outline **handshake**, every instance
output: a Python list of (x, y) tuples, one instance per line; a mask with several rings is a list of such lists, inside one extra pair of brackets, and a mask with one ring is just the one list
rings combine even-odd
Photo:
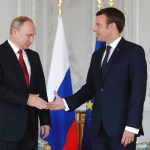
[(47, 102), (43, 99), (39, 97), (39, 94), (29, 94), (28, 100), (27, 101), (27, 105), (33, 107), (35, 107), (39, 109), (45, 109), (49, 110), (47, 109), (54, 110), (58, 110), (65, 109), (65, 107), (64, 103), (62, 99), (57, 93), (58, 92), (54, 91), (54, 94), (56, 98), (55, 101), (49, 102)]

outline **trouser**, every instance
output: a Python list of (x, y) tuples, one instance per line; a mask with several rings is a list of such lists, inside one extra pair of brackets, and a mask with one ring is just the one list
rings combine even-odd
[(39, 148), (37, 148), (38, 146), (37, 139), (34, 135), (34, 133), (33, 129), (29, 123), (31, 121), (28, 121), (27, 131), (26, 132), (24, 138), (20, 141), (16, 142), (8, 141), (0, 141), (0, 150), (36, 150)]

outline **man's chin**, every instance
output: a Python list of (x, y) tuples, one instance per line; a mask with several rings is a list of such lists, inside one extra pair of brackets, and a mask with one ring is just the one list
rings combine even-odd
[(25, 49), (29, 49), (29, 46), (25, 48)]
[(102, 39), (98, 38), (96, 39), (100, 42), (104, 42)]

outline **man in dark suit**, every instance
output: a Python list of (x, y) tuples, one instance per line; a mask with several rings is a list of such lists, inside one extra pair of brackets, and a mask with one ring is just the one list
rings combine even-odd
[(40, 128), (44, 139), (49, 133), (50, 129), (50, 118), (49, 111), (44, 109), (47, 107), (47, 96), (44, 76), (43, 72), (42, 67), (38, 53), (29, 49), (29, 47), (32, 43), (36, 32), (34, 24), (32, 20), (25, 16), (21, 16), (14, 19), (11, 24), (10, 31), (10, 35), (9, 39), (0, 46), (0, 149), (5, 150), (37, 150), (38, 132), (38, 117), (39, 117), (41, 128)]
[(122, 12), (115, 8), (105, 8), (96, 13), (96, 23), (94, 27), (94, 32), (96, 32), (99, 40), (106, 42), (106, 49), (105, 47), (93, 53), (87, 77), (86, 84), (78, 91), (74, 95), (65, 98), (65, 100), (59, 97), (55, 91), (56, 101), (49, 103), (49, 108), (57, 110), (58, 109), (73, 110), (94, 97), (94, 101), (92, 113), (91, 127), (92, 145), (92, 150), (136, 150), (136, 137), (142, 135), (143, 133), (142, 123), (143, 107), (145, 99), (146, 90), (147, 74), (147, 68), (144, 51), (142, 47), (138, 45), (125, 40), (120, 34), (123, 30), (125, 23), (125, 18)]

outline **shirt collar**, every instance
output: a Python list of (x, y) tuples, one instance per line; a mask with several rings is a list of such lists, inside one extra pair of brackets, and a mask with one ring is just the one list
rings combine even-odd
[(121, 35), (119, 38), (118, 38), (109, 45), (114, 49), (115, 49), (122, 37)]
[[(8, 38), (8, 42), (12, 48), (15, 54), (17, 54), (19, 50), (18, 46), (17, 48), (16, 45), (9, 39)], [(24, 49), (23, 52), (24, 54)]]

